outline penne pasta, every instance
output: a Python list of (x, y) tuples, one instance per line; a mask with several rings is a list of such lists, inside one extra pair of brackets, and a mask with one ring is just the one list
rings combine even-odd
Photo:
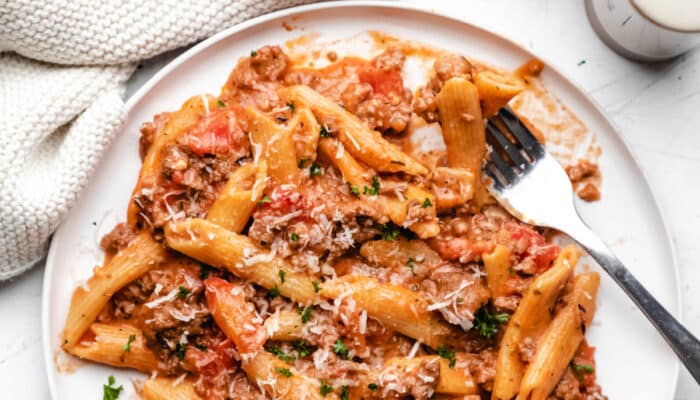
[(242, 359), (245, 360), (252, 357), (262, 349), (264, 343), (267, 339), (267, 334), (265, 330), (260, 324), (259, 319), (252, 304), (248, 303), (245, 298), (243, 286), (231, 283), (219, 278), (209, 278), (204, 281), (207, 304), (208, 308), (217, 324), (228, 338), (233, 341)]
[(218, 278), (210, 278), (205, 282), (207, 303), (217, 324), (228, 338), (233, 341), (241, 357), (241, 366), (251, 381), (256, 383), (259, 388), (274, 398), (282, 400), (311, 399), (321, 399), (318, 383), (302, 375), (292, 367), (268, 353), (262, 347), (267, 335), (256, 314), (253, 305), (246, 301), (242, 286), (234, 285)]
[(332, 125), (337, 132), (337, 136), (347, 151), (359, 160), (378, 171), (389, 172), (403, 172), (413, 175), (426, 175), (428, 171), (425, 167), (383, 138), (380, 133), (370, 129), (358, 118), (327, 98), (307, 86), (297, 85), (280, 89), (280, 95), (295, 102), (295, 104), (302, 104), (310, 108), (322, 124)]
[(159, 369), (159, 362), (154, 353), (146, 347), (145, 339), (140, 329), (124, 324), (114, 325), (99, 323), (92, 323), (89, 328), (87, 338), (74, 346), (66, 348), (68, 352), (80, 358), (117, 367), (131, 368), (148, 373)]
[(564, 298), (565, 305), (557, 314), (540, 339), (535, 354), (524, 375), (517, 400), (545, 400), (555, 387), (557, 383), (571, 361), (577, 349), (584, 338), (585, 330), (591, 323), (596, 306), (595, 300), (600, 281), (599, 274), (592, 272), (577, 275), (573, 280), (570, 291)]
[(498, 244), (492, 252), (483, 254), (482, 257), (484, 265), (484, 269), (486, 274), (487, 284), (493, 297), (499, 297), (507, 294), (506, 282), (510, 279), (511, 272), (510, 269), (512, 264), (511, 259), (511, 253), (508, 247)]
[(364, 187), (369, 187), (371, 179), (374, 174), (354, 159), (350, 153), (345, 151), (342, 143), (338, 140), (334, 138), (324, 138), (319, 141), (319, 149), (320, 153), (330, 160), (332, 164), (338, 168), (346, 181), (360, 190)]
[(75, 345), (87, 330), (114, 293), (149, 270), (154, 265), (166, 260), (167, 252), (161, 244), (153, 240), (149, 232), (143, 231), (129, 243), (128, 247), (118, 253), (104, 266), (95, 268), (92, 276), (85, 285), (77, 288), (73, 294), (64, 330), (62, 335), (63, 347), (67, 349)]
[(489, 117), (497, 113), (500, 108), (504, 106), (515, 96), (527, 88), (524, 80), (517, 75), (504, 72), (498, 72), (490, 70), (486, 70), (478, 73), (474, 77), (474, 84), (478, 91), (483, 115)]
[[(453, 78), (446, 82), (436, 98), (436, 103), (438, 108), (443, 135), (447, 150), (448, 166), (467, 169), (475, 176), (480, 176), (481, 167), (486, 153), (485, 127), (479, 102), (479, 95), (474, 84), (463, 78)], [(480, 179), (474, 179), (474, 198), (477, 205), (485, 203), (488, 196), (482, 184)]]
[[(227, 230), (208, 221), (200, 219), (192, 219), (169, 223), (165, 228), (165, 235), (168, 246), (180, 252), (209, 265), (225, 269), (237, 276), (244, 279), (248, 279), (265, 288), (270, 289), (277, 288), (280, 294), (302, 304), (311, 304), (316, 297), (312, 281), (308, 276), (292, 270), (288, 264), (268, 251), (261, 249), (249, 238)], [(280, 271), (284, 271), (285, 275), (284, 284), (280, 278)]]
[(348, 275), (324, 282), (320, 295), (323, 297), (332, 299), (341, 296), (349, 296), (354, 300), (359, 308), (366, 310), (369, 316), (378, 320), (386, 326), (398, 332), (415, 339), (435, 349), (444, 344), (445, 338), (453, 334), (452, 329), (428, 310), (428, 302), (415, 292), (400, 286), (396, 286), (379, 283), (376, 279), (357, 275)]
[[(195, 124), (202, 116), (207, 114), (210, 109), (215, 109), (216, 105), (216, 99), (210, 95), (199, 95), (194, 96), (187, 100), (179, 110), (171, 114), (162, 131), (155, 139), (149, 148), (147, 153), (144, 158), (136, 185), (133, 191), (132, 198), (136, 195), (140, 194), (142, 189), (150, 189), (156, 184), (160, 168), (164, 155), (163, 149), (169, 144), (173, 143), (180, 137), (186, 133), (188, 128)], [(127, 221), (131, 226), (135, 227), (138, 219), (138, 214), (140, 211), (138, 204), (132, 200), (129, 204), (127, 212)]]
[(288, 129), (293, 139), (296, 150), (297, 164), (304, 160), (313, 162), (316, 158), (320, 135), (321, 127), (311, 111), (305, 107), (295, 107), (295, 115), (292, 120), (288, 123)]
[(247, 120), (251, 143), (253, 147), (255, 160), (263, 160), (267, 162), (268, 173), (270, 177), (280, 183), (285, 183), (296, 182), (298, 175), (298, 170), (296, 157), (296, 153), (290, 132), (266, 115), (252, 108), (249, 107), (245, 109), (245, 113)]
[(557, 299), (572, 275), (574, 266), (578, 259), (578, 251), (574, 245), (570, 245), (562, 249), (553, 266), (535, 279), (526, 292), (515, 312), (511, 317), (501, 342), (496, 365), (496, 373), (492, 395), (492, 400), (510, 400), (519, 392), (523, 375), (525, 370), (525, 364), (521, 359), (519, 353), (520, 344), (525, 340), (537, 341), (550, 323), (552, 318), (550, 312), (553, 308)]
[(188, 380), (178, 381), (177, 379), (162, 377), (159, 377), (147, 380), (144, 384), (143, 389), (143, 398), (146, 400), (200, 400), (201, 398), (196, 392), (192, 383)]
[(231, 174), (226, 184), (209, 210), (207, 216), (207, 220), (239, 234), (246, 225), (258, 202), (262, 197), (267, 181), (267, 163), (263, 160), (256, 164), (248, 164), (241, 167)]
[(303, 324), (301, 316), (299, 312), (288, 310), (278, 310), (278, 311), (266, 319), (263, 325), (267, 332), (271, 340), (288, 341), (295, 340), (303, 338), (302, 327), (303, 329)]

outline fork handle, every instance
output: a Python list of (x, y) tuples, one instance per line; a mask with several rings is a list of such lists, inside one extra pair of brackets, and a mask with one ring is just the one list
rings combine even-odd
[(630, 272), (597, 235), (588, 228), (583, 221), (577, 218), (578, 223), (572, 223), (570, 229), (562, 229), (579, 243), (617, 283), (629, 296), (661, 334), (686, 367), (698, 384), (700, 384), (700, 341), (690, 332), (657, 301)]

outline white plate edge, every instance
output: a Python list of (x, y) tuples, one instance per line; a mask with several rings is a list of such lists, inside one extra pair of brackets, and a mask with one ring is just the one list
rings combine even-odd
[[(413, 4), (375, 0), (347, 0), (316, 3), (283, 9), (259, 16), (227, 28), (196, 44), (181, 54), (158, 71), (125, 102), (125, 110), (128, 115), (136, 104), (162, 79), (188, 59), (231, 35), (260, 24), (279, 18), (314, 11), (339, 8), (369, 7), (405, 10), (428, 14), (448, 19), (488, 33), (518, 48), (529, 55), (543, 61), (547, 67), (555, 72), (575, 88), (593, 107), (611, 129), (632, 161), (636, 170), (643, 178), (645, 188), (649, 193), (654, 206), (660, 217), (667, 246), (670, 250), (675, 289), (676, 310), (671, 312), (679, 321), (683, 321), (683, 305), (676, 251), (669, 231), (667, 219), (663, 210), (659, 205), (658, 198), (649, 183), (647, 175), (641, 167), (637, 157), (632, 151), (630, 145), (617, 126), (593, 97), (576, 81), (549, 62), (548, 58), (540, 57), (512, 39), (472, 21), (465, 16), (460, 18), (448, 15), (440, 11)], [(44, 278), (42, 284), (42, 309), (41, 313), (42, 349), (46, 374), (48, 379), (49, 392), (52, 399), (56, 399), (56, 389), (54, 375), (48, 372), (55, 367), (49, 340), (49, 295), (51, 291), (50, 283), (53, 277), (53, 267), (56, 250), (52, 239), (45, 264)], [(671, 400), (675, 397), (678, 386), (678, 380), (681, 362), (676, 358), (674, 365), (676, 378), (671, 393)], [(59, 225), (53, 235), (60, 234), (63, 225)]]

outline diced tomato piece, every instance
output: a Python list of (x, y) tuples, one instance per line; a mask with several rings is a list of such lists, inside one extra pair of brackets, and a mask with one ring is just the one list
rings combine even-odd
[(245, 138), (245, 134), (239, 125), (236, 115), (232, 110), (218, 110), (206, 116), (188, 132), (185, 138), (190, 149), (196, 154), (200, 156), (206, 154), (220, 155), (228, 153), (232, 147), (236, 147), (241, 145)]
[(559, 254), (560, 250), (559, 246), (550, 244), (539, 247), (536, 247), (533, 253), (538, 270), (542, 271), (548, 269)]
[(400, 95), (403, 91), (403, 81), (399, 70), (383, 70), (372, 67), (368, 67), (360, 71), (358, 75), (361, 82), (370, 84), (372, 86), (373, 92), (379, 94), (387, 96), (390, 94)]
[(581, 375), (583, 379), (582, 384), (587, 387), (594, 386), (596, 379), (596, 374), (595, 369), (596, 365), (594, 357), (595, 351), (595, 347), (591, 346), (584, 340), (579, 347), (577, 352), (573, 360), (574, 364), (581, 365), (585, 365), (589, 366), (593, 368), (593, 373), (584, 373)]

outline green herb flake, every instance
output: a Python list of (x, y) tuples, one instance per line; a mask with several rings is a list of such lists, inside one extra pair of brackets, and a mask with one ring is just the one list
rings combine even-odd
[(210, 268), (204, 265), (203, 264), (200, 268), (200, 278), (203, 280), (207, 279), (209, 277), (210, 273)]
[(413, 276), (416, 276), (415, 269), (415, 261), (413, 257), (410, 257), (407, 262), (407, 265), (408, 267), (411, 271)]
[(330, 132), (328, 130), (325, 126), (321, 126), (319, 134), (321, 136), (319, 137), (326, 138), (330, 136)]
[(343, 385), (340, 389), (340, 399), (343, 400), (349, 400), (349, 388), (347, 385)]
[(322, 174), (322, 170), (320, 165), (316, 163), (313, 163), (310, 168), (310, 176), (312, 177), (317, 176)]
[(378, 195), (381, 187), (378, 176), (377, 177), (376, 175), (372, 177), (371, 188), (366, 186), (364, 186), (363, 190), (363, 194), (370, 195)]
[(103, 385), (103, 400), (117, 400), (120, 395), (123, 389), (123, 386), (115, 387), (115, 377), (110, 375), (108, 378), (108, 384)]
[(299, 313), (301, 316), (301, 322), (305, 324), (310, 321), (312, 316), (313, 306), (309, 305), (309, 306), (302, 308), (299, 309)]
[(257, 203), (258, 207), (261, 208), (262, 208), (264, 204), (272, 203), (271, 202), (271, 200), (268, 195), (264, 195)]
[(333, 350), (335, 354), (344, 359), (348, 359), (349, 355), (349, 351), (348, 349), (340, 339), (337, 339), (334, 345)]
[(390, 222), (389, 223), (381, 225), (380, 224), (380, 229), (382, 234), (382, 238), (387, 241), (389, 241), (396, 240), (399, 236), (400, 232), (397, 226)]
[(488, 310), (488, 305), (484, 305), (476, 312), (473, 324), (473, 329), (482, 336), (486, 338), (492, 338), (498, 331), (498, 326), (508, 321), (509, 315), (505, 313), (497, 314), (493, 314)]
[(573, 371), (579, 380), (579, 381), (583, 382), (585, 378), (585, 375), (595, 373), (595, 370), (593, 366), (584, 364), (576, 364), (572, 362), (571, 367)]
[(183, 360), (184, 360), (186, 352), (186, 345), (183, 343), (178, 343), (176, 349), (176, 355), (178, 359)]
[(293, 356), (286, 354), (278, 345), (274, 345), (265, 348), (266, 351), (274, 355), (280, 359), (281, 360), (287, 362), (292, 362), (296, 360), (297, 359)]
[(299, 358), (303, 358), (309, 356), (311, 353), (310, 349), (308, 348), (307, 344), (304, 340), (300, 340), (298, 341), (297, 341), (292, 344), (293, 348), (297, 351)]
[(256, 50), (253, 50), (250, 52), (250, 56), (253, 57), (257, 55), (257, 51)]
[(356, 186), (349, 184), (348, 184), (350, 188), (351, 193), (356, 196), (359, 196), (360, 192), (359, 188)]
[(455, 352), (454, 350), (450, 350), (443, 344), (442, 344), (438, 347), (437, 351), (438, 355), (442, 358), (449, 360), (449, 364), (448, 364), (450, 368), (454, 367), (455, 363), (456, 363)]
[(271, 298), (279, 297), (280, 293), (279, 289), (276, 283), (273, 288), (268, 291), (268, 296)]
[(226, 105), (222, 100), (218, 99), (217, 102), (217, 107), (220, 108), (225, 108), (226, 106)]
[(286, 377), (289, 378), (293, 375), (289, 368), (285, 368), (277, 367), (276, 366), (275, 371), (281, 375)]
[(131, 344), (133, 342), (136, 340), (136, 336), (135, 334), (131, 334), (128, 339), (126, 345), (125, 343), (122, 347), (122, 350), (125, 352), (130, 352)]
[(320, 379), (320, 395), (324, 397), (329, 394), (332, 393), (333, 389), (332, 386), (328, 385), (326, 380), (324, 379)]
[(368, 389), (372, 390), (373, 391), (374, 391), (378, 389), (378, 385), (375, 383), (369, 383), (368, 385)]
[(313, 281), (312, 283), (315, 293), (318, 293), (321, 289), (320, 283), (317, 281)]
[(291, 113), (294, 113), (295, 109), (295, 105), (292, 101), (288, 101), (286, 104), (287, 108), (289, 109)]
[(298, 166), (301, 170), (301, 168), (305, 168), (306, 164), (309, 162), (309, 158), (305, 157), (299, 160)]
[(284, 270), (280, 269), (278, 272), (278, 273), (280, 280), (281, 284), (283, 284), (285, 283), (285, 279), (286, 273)]
[(433, 204), (429, 197), (428, 199), (427, 196), (421, 206), (423, 208), (427, 208), (433, 206)]
[(178, 289), (177, 297), (181, 299), (184, 299), (190, 294), (190, 290), (184, 286), (180, 285)]
[(290, 233), (289, 237), (291, 241), (295, 242), (299, 240), (299, 235), (295, 232), (291, 232), (293, 233)]

